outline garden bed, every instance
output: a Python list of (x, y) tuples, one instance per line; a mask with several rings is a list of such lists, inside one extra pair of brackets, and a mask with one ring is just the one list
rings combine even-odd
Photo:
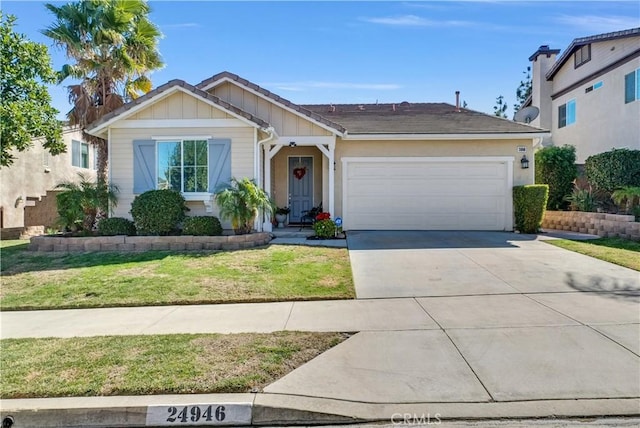
[(31, 238), (29, 250), (44, 252), (91, 252), (96, 251), (139, 252), (154, 250), (170, 250), (174, 251), (193, 250), (234, 250), (245, 249), (265, 245), (271, 240), (271, 234), (264, 232), (250, 234), (226, 236), (126, 236), (76, 237), (41, 236)]

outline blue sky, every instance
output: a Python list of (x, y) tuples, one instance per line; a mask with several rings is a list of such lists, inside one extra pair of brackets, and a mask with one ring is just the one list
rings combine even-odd
[[(560, 2), (524, 1), (421, 2), (415, 1), (371, 2), (283, 2), (151, 1), (151, 18), (165, 35), (158, 46), (167, 66), (151, 75), (155, 87), (177, 77), (195, 84), (216, 73), (226, 70), (240, 75), (296, 103), (445, 102), (454, 103), (456, 89), (472, 109), (491, 113), (497, 96), (504, 95), (509, 107), (515, 102), (515, 91), (528, 64), (528, 58), (540, 45), (547, 44), (552, 48), (565, 49), (574, 38), (640, 26), (640, 1), (564, 1)], [(50, 24), (52, 19), (43, 2), (27, 1), (2, 1), (2, 11), (18, 16), (16, 30), (50, 47), (54, 68), (59, 69), (66, 61), (63, 52), (53, 47), (50, 41), (38, 32)], [(69, 110), (65, 87), (59, 86), (50, 89), (54, 105), (63, 114)]]

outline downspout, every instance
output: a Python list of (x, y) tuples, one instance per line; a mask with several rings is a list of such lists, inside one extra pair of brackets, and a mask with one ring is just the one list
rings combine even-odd
[[(255, 154), (254, 159), (254, 168), (256, 180), (258, 185), (262, 185), (261, 187), (266, 190), (263, 182), (262, 184), (262, 174), (260, 158), (261, 158), (261, 146), (266, 143), (276, 138), (276, 132), (274, 126), (270, 126), (267, 128), (262, 128), (261, 130), (269, 135), (262, 140), (256, 142)], [(262, 221), (257, 220), (256, 230), (263, 231), (264, 219), (263, 217)], [(256, 137), (257, 135), (257, 129), (256, 131)]]
[[(107, 185), (111, 187), (112, 170), (111, 172), (112, 167), (111, 156), (111, 127), (108, 127), (107, 132), (107, 160), (108, 164), (107, 173)], [(110, 205), (108, 211), (109, 217), (113, 216), (113, 207), (114, 206)], [(97, 160), (97, 155), (96, 158)]]

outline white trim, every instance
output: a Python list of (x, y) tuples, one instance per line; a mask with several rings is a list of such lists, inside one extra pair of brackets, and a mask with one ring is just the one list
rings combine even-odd
[(156, 140), (156, 142), (171, 142), (182, 141), (203, 140), (208, 140), (214, 138), (210, 135), (194, 135), (192, 136), (188, 135), (174, 136), (168, 135), (170, 136), (151, 136), (151, 140)]
[(380, 140), (494, 140), (517, 139), (527, 139), (532, 140), (536, 138), (550, 137), (552, 133), (546, 132), (538, 132), (536, 133), (500, 133), (478, 134), (389, 134), (349, 134), (342, 136), (343, 140), (361, 141)]
[[(107, 136), (107, 160), (108, 164), (107, 169), (107, 183), (112, 184), (111, 180), (112, 178), (112, 173), (111, 150), (111, 129), (108, 129)], [(113, 216), (113, 208), (111, 203), (109, 209), (109, 217)], [(94, 146), (94, 151), (98, 148)], [(96, 164), (96, 171), (98, 169)], [(99, 156), (96, 156), (97, 160)]]
[(290, 167), (290, 160), (293, 158), (300, 158), (298, 159), (307, 158), (311, 158), (311, 168), (312, 172), (311, 183), (311, 206), (312, 208), (316, 206), (315, 201), (315, 176), (313, 175), (315, 171), (315, 155), (287, 155), (287, 205), (290, 209), (291, 205), (290, 196), (291, 192), (290, 185), (292, 178)]
[(507, 176), (505, 182), (505, 195), (506, 199), (505, 212), (505, 217), (503, 221), (503, 230), (512, 231), (514, 223), (513, 214), (513, 196), (512, 192), (513, 184), (513, 168), (515, 156), (475, 156), (471, 157), (342, 157), (342, 207), (343, 229), (348, 231), (349, 225), (349, 221), (347, 209), (347, 199), (348, 167), (349, 163), (364, 162), (380, 163), (391, 162), (404, 162), (408, 163), (425, 162), (494, 162), (505, 163), (507, 170)]
[(135, 114), (139, 111), (147, 107), (160, 101), (178, 91), (185, 93), (210, 105), (224, 112), (253, 127), (259, 128), (259, 125), (221, 106), (210, 100), (199, 95), (180, 86), (173, 86), (165, 91), (148, 99), (141, 103), (117, 115), (93, 129), (87, 129), (86, 132), (92, 135), (100, 137), (104, 129), (110, 126), (115, 122), (125, 119)]
[(297, 146), (315, 146), (320, 144), (327, 145), (335, 142), (335, 136), (279, 136), (276, 141), (273, 142), (272, 145), (278, 144), (280, 145), (289, 146), (290, 142), (295, 142)]
[(144, 120), (124, 120), (119, 123), (114, 123), (111, 128), (123, 129), (138, 128), (183, 128), (206, 127), (227, 127), (231, 128), (242, 127), (246, 127), (245, 123), (237, 119), (146, 119)]
[(320, 127), (336, 135), (342, 136), (343, 135), (340, 131), (295, 110), (249, 87), (238, 83), (238, 82), (228, 77), (223, 77), (199, 89), (206, 91), (223, 83), (228, 82), (257, 96), (276, 105), (281, 108), (297, 116), (315, 124)]
[(343, 164), (349, 162), (391, 162), (389, 161), (398, 162), (509, 162), (513, 162), (515, 158), (512, 156), (470, 156), (468, 157), (462, 156), (456, 157), (343, 157), (342, 160)]

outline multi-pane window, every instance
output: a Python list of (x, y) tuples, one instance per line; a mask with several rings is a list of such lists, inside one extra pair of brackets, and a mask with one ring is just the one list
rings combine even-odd
[(569, 125), (575, 123), (576, 119), (576, 103), (575, 99), (571, 99), (565, 104), (560, 105), (558, 109), (558, 128), (562, 128)]
[(192, 192), (208, 192), (208, 144), (206, 140), (184, 140), (180, 141), (168, 141), (158, 142), (157, 147), (158, 170), (157, 171), (157, 189), (171, 189), (185, 193)]
[(640, 99), (640, 68), (626, 75), (625, 76), (625, 91), (624, 95), (625, 103), (629, 103)]
[(602, 87), (603, 86), (603, 82), (601, 81), (599, 81), (586, 88), (585, 89), (585, 93), (588, 93), (598, 89)]
[(574, 67), (576, 68), (587, 62), (591, 59), (591, 44), (586, 44), (588, 45), (584, 45), (577, 49), (574, 55)]
[(76, 167), (85, 168), (89, 169), (89, 147), (88, 143), (72, 140), (72, 165)]

